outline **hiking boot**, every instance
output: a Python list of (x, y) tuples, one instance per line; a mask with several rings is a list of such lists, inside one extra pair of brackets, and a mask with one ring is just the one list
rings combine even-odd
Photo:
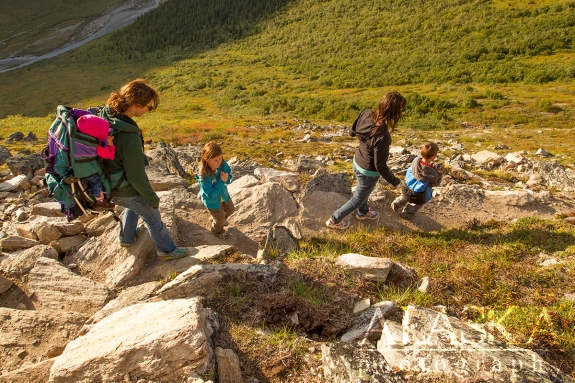
[(132, 242), (122, 242), (120, 236), (120, 243), (121, 247), (128, 247), (134, 243), (139, 237), (141, 234), (143, 229), (141, 227), (137, 227), (135, 232), (134, 239)]
[(186, 256), (188, 253), (186, 248), (177, 248), (176, 250), (169, 254), (167, 254), (159, 252), (157, 254), (158, 259), (164, 260), (167, 261), (181, 258)]
[(222, 230), (222, 231), (218, 233), (211, 233), (215, 236), (224, 239), (228, 238), (230, 235), (231, 234), (227, 231), (223, 229)]
[(93, 209), (97, 211), (109, 211), (114, 210), (115, 206), (115, 204), (105, 200), (101, 201), (97, 201), (97, 202), (93, 204)]
[(327, 227), (337, 229), (344, 230), (350, 227), (350, 225), (348, 221), (343, 220), (336, 224), (336, 222), (335, 224), (331, 218), (326, 221), (326, 225)]
[(367, 213), (364, 215), (360, 215), (359, 212), (356, 214), (356, 218), (359, 220), (370, 219), (375, 219), (379, 218), (379, 213), (376, 211), (371, 210), (369, 209)]

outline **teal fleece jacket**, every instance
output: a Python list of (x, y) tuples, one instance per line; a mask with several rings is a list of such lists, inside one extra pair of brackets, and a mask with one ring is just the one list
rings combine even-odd
[[(199, 181), (201, 199), (203, 203), (208, 209), (215, 210), (220, 210), (221, 200), (228, 202), (230, 197), (226, 185), (230, 183), (232, 179), (231, 168), (224, 159), (219, 167), (212, 176), (201, 177), (199, 174), (195, 177)], [(226, 182), (222, 181), (220, 177), (220, 174), (222, 170), (230, 175), (229, 176)]]
[(143, 140), (142, 133), (136, 122), (129, 117), (123, 114), (114, 114), (107, 105), (105, 106), (99, 115), (110, 123), (110, 127), (114, 129), (113, 133), (116, 150), (115, 156), (113, 160), (105, 160), (104, 163), (110, 173), (110, 184), (114, 188), (124, 171), (126, 175), (126, 179), (122, 184), (115, 196), (122, 197), (132, 197), (140, 195), (144, 197), (153, 208), (157, 209), (159, 206), (159, 198), (152, 188), (144, 168), (149, 164), (143, 150)]

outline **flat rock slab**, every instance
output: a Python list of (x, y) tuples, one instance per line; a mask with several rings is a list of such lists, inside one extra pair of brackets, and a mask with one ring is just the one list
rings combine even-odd
[(41, 257), (29, 274), (28, 288), (34, 293), (40, 307), (44, 308), (59, 309), (72, 312), (79, 312), (90, 315), (99, 310), (104, 306), (112, 294), (110, 290), (103, 285), (99, 283), (78, 275), (68, 269), (55, 260)]
[(194, 374), (202, 375), (213, 367), (210, 363), (210, 358), (213, 353), (208, 342), (208, 329), (206, 325), (206, 313), (198, 299), (182, 299), (177, 300), (142, 303), (127, 307), (107, 317), (99, 322), (85, 335), (77, 338), (68, 344), (65, 350), (57, 359), (51, 369), (50, 383), (78, 383), (123, 381), (126, 374), (148, 380), (161, 380), (167, 382), (185, 382), (188, 377)]
[(385, 282), (391, 269), (394, 265), (393, 261), (387, 258), (368, 257), (360, 254), (348, 253), (337, 257), (336, 264), (353, 274), (359, 276), (364, 279), (368, 280)]

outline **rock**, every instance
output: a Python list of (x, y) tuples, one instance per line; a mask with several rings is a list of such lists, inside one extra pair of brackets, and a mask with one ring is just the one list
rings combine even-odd
[(482, 332), (457, 319), (440, 312), (413, 305), (409, 305), (403, 317), (402, 326), (398, 326), (395, 322), (385, 321), (381, 339), (377, 342), (377, 348), (392, 368), (405, 371), (422, 377), (426, 374), (444, 374), (446, 380), (458, 382), (485, 381), (496, 382), (570, 382), (574, 381), (556, 368), (544, 361), (533, 351), (517, 348), (512, 348), (490, 339), (486, 332)]
[(78, 337), (67, 345), (65, 350), (56, 360), (51, 370), (50, 382), (56, 383), (104, 381), (121, 381), (128, 370), (132, 376), (144, 376), (149, 380), (184, 382), (188, 376), (205, 374), (211, 366), (210, 359), (212, 352), (208, 340), (205, 312), (198, 298), (142, 303), (127, 307), (98, 322), (86, 335)]
[(13, 235), (0, 239), (0, 246), (2, 247), (2, 251), (6, 251), (11, 252), (20, 249), (26, 249), (40, 244), (40, 242), (31, 239)]
[(157, 290), (159, 286), (158, 282), (153, 281), (146, 283), (130, 287), (122, 291), (117, 298), (107, 303), (103, 308), (92, 315), (86, 322), (87, 325), (93, 325), (106, 317), (124, 308), (140, 302), (149, 297)]
[(427, 276), (422, 278), (420, 285), (418, 288), (418, 291), (425, 293), (426, 293), (429, 287), (429, 277)]
[(329, 383), (345, 383), (376, 382), (380, 383), (401, 382), (406, 381), (399, 376), (395, 377), (392, 369), (380, 353), (374, 348), (367, 344), (360, 347), (354, 344), (340, 343), (326, 343), (321, 345), (322, 355), (322, 362), (325, 381)]
[(9, 135), (6, 141), (10, 143), (16, 141), (20, 141), (24, 138), (24, 134), (21, 132), (17, 131)]
[(471, 155), (471, 158), (482, 166), (486, 166), (490, 168), (501, 164), (503, 160), (503, 157), (496, 153), (484, 150), (477, 153)]
[(538, 155), (542, 157), (548, 157), (551, 155), (544, 149), (541, 148), (536, 151), (535, 155)]
[[(9, 362), (13, 365), (12, 369), (16, 370), (33, 361), (37, 361), (45, 357), (45, 350), (48, 346), (63, 347), (72, 339), (76, 337), (87, 316), (82, 313), (72, 313), (61, 310), (56, 311), (50, 310), (25, 310), (18, 310), (0, 307), (0, 357), (3, 367), (7, 366)], [(12, 351), (16, 349), (21, 350), (22, 358), (17, 357)], [(34, 380), (13, 380), (17, 382), (27, 383)], [(11, 371), (17, 376), (21, 376), (22, 371)], [(48, 375), (44, 375), (40, 382), (46, 382)], [(2, 373), (0, 381), (5, 382), (5, 373)], [(28, 364), (28, 368), (33, 366)]]
[(0, 294), (4, 293), (12, 287), (13, 283), (12, 281), (1, 276), (0, 277)]
[(59, 254), (64, 254), (71, 250), (71, 249), (79, 247), (84, 244), (87, 240), (86, 236), (80, 235), (77, 235), (69, 237), (64, 237), (53, 241), (49, 244), (57, 250)]
[(254, 176), (262, 183), (271, 182), (275, 182), (280, 183), (282, 179), (289, 179), (296, 183), (300, 181), (299, 173), (293, 172), (289, 172), (276, 170), (271, 168), (263, 168), (259, 167), (254, 170)]
[(227, 280), (236, 273), (242, 273), (246, 276), (255, 280), (260, 280), (273, 281), (278, 271), (269, 265), (253, 264), (242, 264), (228, 263), (224, 264), (194, 265), (163, 286), (158, 292), (158, 297), (165, 300), (172, 299), (194, 295), (200, 295), (207, 289), (212, 288), (223, 281)]
[(13, 156), (11, 155), (9, 150), (4, 146), (0, 145), (0, 165), (1, 165), (5, 164), (6, 160)]
[(86, 234), (91, 237), (95, 236), (99, 236), (103, 234), (107, 229), (113, 226), (120, 227), (116, 223), (113, 215), (111, 212), (107, 212), (103, 214), (98, 214), (95, 218), (87, 222), (84, 226)]
[(322, 191), (317, 190), (305, 193), (305, 198), (299, 198), (300, 205), (298, 215), (298, 221), (300, 224), (302, 235), (307, 236), (317, 235), (317, 232), (326, 229), (325, 223), (335, 211), (348, 201), (350, 195), (344, 195), (339, 193)]
[(163, 173), (154, 169), (146, 169), (146, 173), (147, 175), (153, 190), (157, 192), (164, 191), (168, 191), (175, 188), (184, 188), (188, 186), (188, 181), (180, 176), (173, 174), (169, 174)]
[(519, 164), (523, 163), (525, 162), (525, 158), (519, 153), (509, 153), (505, 156), (505, 160), (510, 163)]
[(527, 187), (531, 187), (541, 185), (543, 182), (543, 178), (538, 174), (532, 174), (529, 178), (526, 184)]
[(262, 248), (262, 254), (258, 254), (258, 259), (269, 259), (269, 253), (276, 253), (281, 256), (297, 248), (298, 246), (298, 241), (291, 233), (288, 228), (275, 224), (270, 230), (264, 241)]
[(64, 213), (61, 212), (61, 206), (59, 202), (53, 201), (55, 202), (46, 202), (37, 204), (32, 207), (31, 212), (31, 216), (35, 216), (58, 217), (65, 217)]
[(47, 245), (51, 242), (58, 239), (62, 236), (62, 233), (57, 229), (45, 222), (39, 224), (34, 227), (34, 232), (38, 238), (41, 243)]
[(5, 261), (0, 264), (0, 270), (8, 274), (20, 279), (27, 275), (34, 266), (37, 260), (43, 257), (50, 259), (58, 259), (58, 253), (53, 247), (41, 244), (23, 251), (16, 255), (12, 255)]
[(383, 320), (389, 318), (398, 319), (400, 320), (403, 314), (401, 310), (394, 301), (382, 301), (366, 309), (360, 316), (353, 320), (353, 327), (341, 336), (341, 342), (351, 342), (360, 340), (365, 338), (371, 341), (374, 341), (380, 338), (383, 326)]
[(56, 310), (64, 310), (68, 312), (79, 312), (90, 315), (101, 309), (111, 296), (111, 291), (101, 284), (78, 275), (72, 272), (57, 261), (52, 259), (41, 257), (37, 261), (34, 267), (30, 272), (29, 276), (28, 287), (37, 297), (38, 305), (43, 308), (48, 308)]
[[(151, 150), (145, 152), (146, 156), (150, 157), (151, 159), (149, 163), (149, 169), (155, 169), (154, 172), (166, 175), (173, 175), (175, 174), (182, 178), (186, 177), (186, 172), (180, 163), (178, 155), (172, 148), (166, 147), (162, 147), (157, 149)], [(165, 191), (169, 189), (161, 189)]]
[(6, 163), (12, 174), (17, 175), (24, 175), (31, 172), (33, 173), (39, 169), (44, 168), (44, 163), (41, 158), (39, 153), (22, 156), (14, 156), (6, 160)]
[(54, 363), (54, 359), (47, 359), (37, 363), (31, 364), (10, 372), (4, 373), (0, 376), (0, 382), (21, 383), (45, 383), (48, 376), (49, 376), (51, 367)]
[(244, 383), (244, 381), (241, 374), (241, 370), (238, 356), (230, 349), (224, 349), (220, 347), (216, 347), (215, 352), (218, 370), (218, 377), (219, 383)]
[(353, 313), (357, 313), (365, 310), (370, 307), (371, 303), (371, 302), (369, 298), (366, 298), (355, 303), (353, 310)]
[(280, 184), (272, 182), (253, 186), (248, 188), (241, 188), (240, 184), (232, 183), (228, 186), (228, 190), (236, 208), (236, 212), (230, 218), (230, 223), (234, 224), (241, 227), (241, 231), (248, 236), (258, 241), (266, 235), (275, 222), (280, 224), (286, 219), (297, 214), (297, 205), (295, 200), (291, 194), (284, 188)]
[(29, 224), (32, 231), (35, 233), (39, 226), (47, 224), (51, 227), (56, 229), (64, 236), (71, 236), (83, 233), (85, 233), (84, 225), (79, 220), (75, 220), (70, 222), (64, 217), (50, 217), (34, 215), (30, 217)]
[(368, 257), (360, 254), (348, 253), (337, 257), (336, 264), (342, 267), (347, 271), (362, 278), (367, 280), (385, 282), (390, 271), (394, 263), (393, 261), (387, 258)]
[(23, 184), (21, 183), (27, 182), (27, 178), (25, 174), (21, 174), (16, 176), (15, 177), (1, 183), (0, 184), (0, 192), (13, 191), (18, 189)]
[(305, 184), (298, 198), (299, 202), (301, 203), (310, 195), (317, 191), (336, 193), (342, 194), (346, 196), (351, 196), (351, 186), (348, 174), (346, 173), (326, 173), (323, 169), (319, 169), (314, 175), (312, 179)]
[(509, 191), (497, 191), (485, 190), (484, 193), (485, 199), (485, 203), (488, 203), (497, 205), (520, 206), (526, 206), (534, 201), (533, 193), (529, 191), (525, 190)]
[(34, 232), (30, 224), (28, 223), (18, 223), (13, 226), (18, 236), (19, 236), (33, 240), (38, 240), (38, 238)]

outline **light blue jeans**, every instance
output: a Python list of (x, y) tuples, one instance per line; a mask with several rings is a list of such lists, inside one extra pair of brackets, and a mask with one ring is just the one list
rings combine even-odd
[(162, 221), (159, 210), (152, 208), (143, 196), (139, 195), (134, 197), (113, 197), (113, 203), (125, 207), (124, 214), (122, 220), (122, 225), (124, 234), (122, 242), (129, 243), (134, 240), (139, 217), (142, 218), (147, 227), (152, 240), (156, 246), (157, 252), (164, 254), (172, 254), (177, 248), (169, 232)]
[(371, 193), (377, 184), (379, 177), (373, 177), (367, 176), (359, 172), (354, 163), (353, 165), (353, 169), (358, 182), (354, 194), (350, 200), (337, 210), (333, 214), (331, 218), (334, 223), (339, 223), (346, 216), (357, 209), (359, 215), (363, 215), (367, 214), (369, 210), (368, 199)]

